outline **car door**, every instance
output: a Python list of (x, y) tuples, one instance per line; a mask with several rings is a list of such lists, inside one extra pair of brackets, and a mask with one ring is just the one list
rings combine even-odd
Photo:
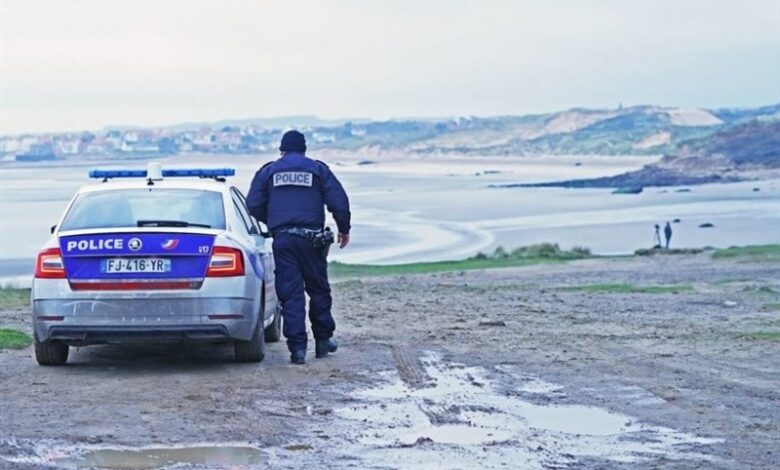
[(259, 257), (264, 269), (265, 299), (265, 314), (266, 318), (270, 317), (276, 311), (278, 303), (275, 290), (275, 267), (272, 248), (272, 240), (268, 231), (262, 229), (258, 223), (248, 212), (244, 196), (237, 188), (233, 187), (231, 190), (231, 195), (237, 211), (254, 242), (255, 252)]

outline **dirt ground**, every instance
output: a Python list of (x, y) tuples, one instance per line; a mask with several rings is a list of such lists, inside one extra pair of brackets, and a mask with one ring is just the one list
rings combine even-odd
[[(269, 345), (266, 360), (259, 366), (231, 363), (231, 348), (223, 346), (104, 346), (73, 349), (67, 367), (37, 367), (30, 349), (0, 351), (0, 468), (42, 468), (98, 465), (89, 453), (107, 448), (131, 451), (159, 446), (188, 447), (206, 444), (221, 447), (223, 454), (204, 468), (253, 467), (297, 468), (314, 465), (347, 468), (772, 468), (780, 458), (780, 342), (772, 332), (780, 332), (780, 264), (741, 260), (713, 260), (706, 255), (586, 260), (560, 265), (341, 281), (333, 285), (340, 352), (320, 361), (311, 356), (306, 366), (290, 366), (284, 343)], [(596, 284), (678, 285), (681, 292), (594, 292), (570, 287)], [(0, 325), (30, 331), (28, 310), (1, 311)], [(236, 456), (240, 445), (261, 450), (257, 461)], [(193, 460), (170, 458), (180, 468), (203, 468)]]

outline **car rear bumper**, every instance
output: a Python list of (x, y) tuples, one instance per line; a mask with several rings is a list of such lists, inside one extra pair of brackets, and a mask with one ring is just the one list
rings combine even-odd
[(72, 344), (181, 341), (208, 341), (234, 339), (247, 340), (251, 338), (257, 321), (259, 310), (250, 299), (214, 297), (168, 298), (54, 299), (33, 300), (33, 319), (36, 336), (41, 341), (52, 339), (64, 340)]

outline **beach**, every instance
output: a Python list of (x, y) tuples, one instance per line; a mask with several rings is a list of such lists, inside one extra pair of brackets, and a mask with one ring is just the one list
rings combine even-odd
[[(366, 160), (355, 154), (323, 155), (350, 194), (353, 216), (352, 244), (345, 250), (331, 250), (331, 260), (349, 263), (387, 264), (460, 259), (501, 246), (507, 249), (543, 242), (559, 243), (564, 249), (582, 245), (598, 255), (626, 255), (653, 245), (653, 225), (673, 221), (672, 248), (713, 247), (780, 243), (780, 180), (703, 185), (691, 187), (647, 188), (640, 194), (614, 194), (608, 189), (521, 188), (496, 186), (533, 182), (606, 176), (636, 169), (656, 159), (651, 157), (557, 157), (477, 158), (396, 156)], [(84, 162), (54, 166), (4, 165), (0, 187), (0, 277), (3, 282), (22, 282), (32, 272), (33, 257), (49, 236), (49, 228), (57, 223), (70, 198), (82, 185), (90, 183), (87, 177), (89, 168), (145, 168), (146, 161)], [(227, 181), (245, 192), (256, 170), (272, 156), (174, 156), (159, 160), (167, 167), (236, 167), (237, 175)]]

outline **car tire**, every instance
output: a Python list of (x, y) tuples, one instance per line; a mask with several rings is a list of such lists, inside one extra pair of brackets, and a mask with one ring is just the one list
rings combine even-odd
[(50, 340), (46, 341), (39, 341), (35, 335), (34, 342), (35, 356), (39, 365), (48, 366), (59, 366), (64, 365), (67, 361), (69, 353), (69, 346), (59, 341), (54, 341)]
[(258, 319), (256, 327), (253, 336), (249, 341), (239, 340), (234, 340), (234, 352), (235, 360), (239, 362), (259, 362), (263, 361), (265, 354), (265, 336), (263, 327), (262, 314), (261, 314)]
[(282, 334), (282, 319), (281, 312), (279, 308), (277, 308), (274, 317), (273, 322), (265, 330), (265, 341), (272, 343), (280, 341)]

